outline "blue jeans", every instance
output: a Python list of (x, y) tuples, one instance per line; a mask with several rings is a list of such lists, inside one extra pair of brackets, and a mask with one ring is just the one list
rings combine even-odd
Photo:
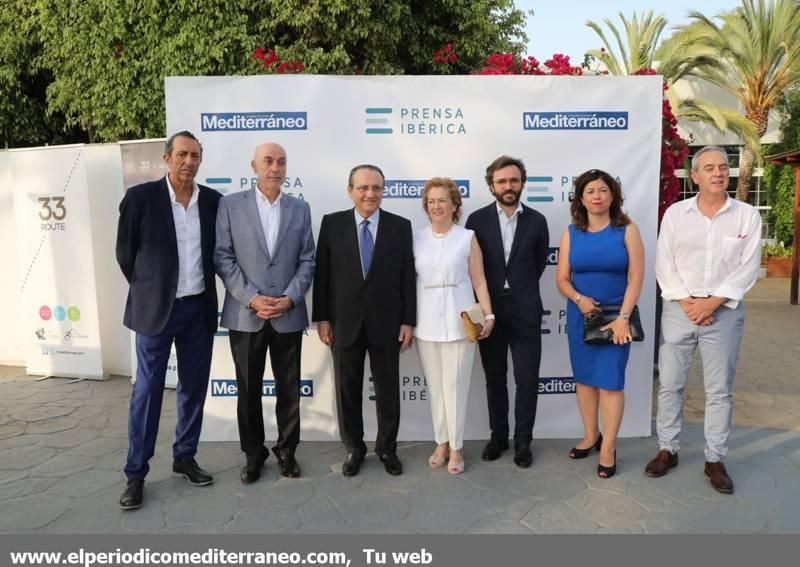
[(705, 397), (705, 460), (711, 462), (723, 461), (727, 454), (727, 446), (732, 420), (732, 391), (740, 345), (743, 333), (744, 314), (742, 301), (734, 310), (723, 306), (714, 313), (714, 322), (709, 326), (699, 326), (692, 323), (686, 315), (680, 303), (676, 301), (664, 301), (661, 325), (661, 344), (659, 352), (659, 377), (658, 408), (656, 424), (660, 448), (676, 453), (680, 447), (678, 438), (682, 425), (683, 394), (695, 351), (699, 348), (702, 360)]

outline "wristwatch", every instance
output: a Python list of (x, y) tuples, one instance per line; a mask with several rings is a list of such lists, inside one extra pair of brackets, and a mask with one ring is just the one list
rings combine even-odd
[(628, 321), (630, 317), (630, 314), (625, 312), (620, 312), (619, 315), (620, 318), (625, 321)]
[(495, 320), (495, 315), (491, 313), (490, 314), (486, 314), (484, 317), (485, 320)]

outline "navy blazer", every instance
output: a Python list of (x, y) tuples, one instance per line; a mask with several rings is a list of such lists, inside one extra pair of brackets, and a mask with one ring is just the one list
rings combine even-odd
[[(172, 205), (166, 178), (142, 184), (129, 188), (121, 202), (116, 244), (116, 258), (121, 269), (130, 286), (125, 309), (123, 322), (126, 327), (142, 335), (153, 336), (163, 331), (169, 319), (175, 300), (178, 282), (178, 263), (177, 240), (172, 211)], [(198, 203), (201, 229), (201, 250), (205, 290), (202, 297), (206, 312), (204, 322), (210, 333), (217, 329), (218, 307), (213, 258), (215, 243), (215, 227), (218, 205), (221, 194), (210, 188), (199, 185)]]
[(540, 296), (539, 281), (545, 269), (549, 243), (549, 234), (546, 219), (541, 213), (523, 204), (518, 220), (507, 266), (506, 264), (501, 231), (496, 202), (470, 213), (465, 226), (474, 231), (483, 255), (484, 269), (491, 300), (493, 306), (499, 306), (507, 279), (515, 306), (516, 320), (511, 323), (525, 335), (535, 335), (540, 333), (543, 308)]
[(353, 208), (325, 215), (322, 219), (317, 247), (316, 268), (314, 276), (312, 318), (315, 322), (330, 321), (333, 329), (335, 345), (343, 347), (351, 346), (356, 340), (363, 326), (368, 334), (370, 343), (382, 347), (397, 346), (401, 324), (416, 326), (416, 276), (414, 264), (411, 224), (407, 219), (381, 209), (376, 242), (370, 270), (365, 279), (362, 271), (359, 246)]

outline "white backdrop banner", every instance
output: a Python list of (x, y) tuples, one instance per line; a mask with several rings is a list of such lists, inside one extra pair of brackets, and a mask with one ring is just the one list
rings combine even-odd
[(83, 145), (10, 151), (18, 245), (19, 283), (23, 328), (26, 338), (25, 358), (28, 374), (36, 374), (101, 379), (105, 378), (102, 364), (86, 166)]
[[(166, 79), (167, 132), (188, 129), (198, 136), (205, 150), (198, 181), (226, 193), (254, 188), (255, 180), (250, 165), (255, 146), (268, 140), (285, 146), (288, 156), (288, 176), (283, 190), (307, 201), (311, 207), (316, 237), (323, 214), (353, 206), (346, 193), (348, 169), (359, 163), (377, 163), (387, 175), (383, 208), (410, 218), (415, 229), (428, 225), (419, 199), (425, 179), (445, 175), (457, 181), (464, 198), (464, 216), (493, 201), (484, 179), (486, 165), (504, 153), (524, 160), (528, 175), (523, 201), (543, 213), (549, 222), (551, 251), (541, 285), (545, 310), (539, 405), (534, 437), (576, 437), (582, 434), (567, 351), (565, 301), (556, 290), (555, 273), (560, 236), (570, 222), (569, 200), (573, 179), (588, 168), (604, 169), (620, 179), (626, 198), (625, 209), (641, 228), (649, 267), (654, 257), (657, 225), (662, 89), (661, 77), (565, 77), (477, 76), (441, 77), (343, 77), (298, 75), (292, 76), (173, 78)], [(648, 267), (639, 305), (647, 340), (633, 345), (626, 380), (626, 412), (620, 435), (629, 436), (650, 435), (655, 297), (654, 270)], [(302, 437), (309, 440), (337, 438), (331, 357), (311, 328), (303, 344)], [(216, 341), (203, 435), (206, 440), (236, 439), (236, 381), (226, 337)], [(401, 355), (402, 416), (400, 438), (408, 441), (433, 438), (426, 384), (415, 348)], [(477, 355), (471, 385), (465, 436), (469, 440), (489, 437), (483, 370)], [(269, 364), (265, 375), (264, 408), (269, 436), (275, 437), (274, 402)], [(376, 432), (368, 369), (364, 384), (364, 412), (367, 440)], [(514, 397), (513, 376), (509, 375), (509, 394)]]

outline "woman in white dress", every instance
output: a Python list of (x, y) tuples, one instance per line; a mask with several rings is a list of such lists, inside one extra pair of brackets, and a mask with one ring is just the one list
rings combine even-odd
[(432, 224), (414, 233), (414, 252), (417, 277), (417, 325), (414, 332), (430, 399), (436, 448), (428, 461), (432, 468), (442, 467), (449, 457), (448, 473), (459, 474), (465, 469), (462, 450), (466, 408), (476, 344), (468, 340), (460, 315), (462, 311), (474, 304), (476, 295), (486, 321), (479, 339), (489, 336), (495, 324), (483, 268), (482, 254), (473, 232), (457, 225), (461, 212), (462, 198), (456, 185), (450, 178), (434, 177), (425, 184), (423, 192), (423, 206)]

